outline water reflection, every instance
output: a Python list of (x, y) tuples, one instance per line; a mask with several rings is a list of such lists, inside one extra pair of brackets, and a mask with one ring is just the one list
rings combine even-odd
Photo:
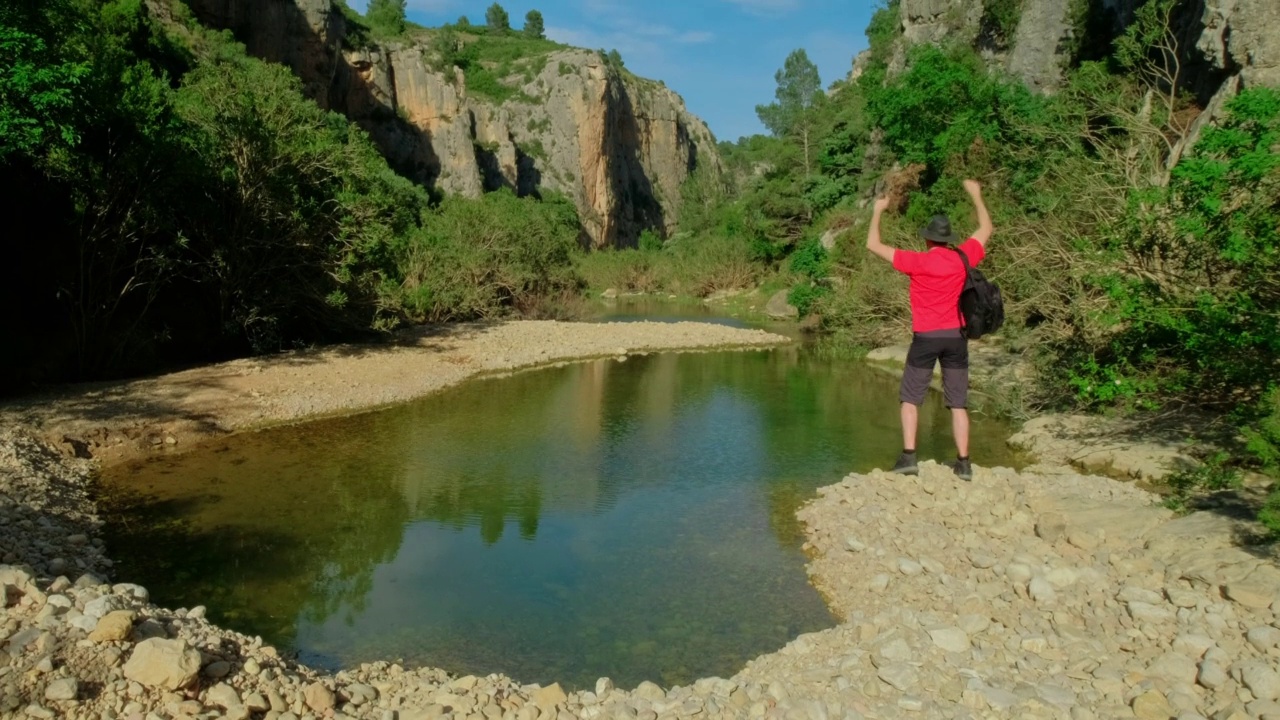
[[(207, 604), (216, 620), (298, 651), (307, 662), (331, 666), (393, 656), (463, 672), (505, 672), (526, 682), (558, 680), (588, 685), (605, 674), (629, 686), (648, 678), (668, 685), (711, 674), (730, 675), (751, 657), (779, 647), (796, 634), (830, 625), (831, 618), (806, 580), (795, 510), (814, 490), (850, 471), (890, 463), (899, 448), (894, 379), (862, 366), (824, 361), (792, 348), (769, 352), (655, 356), (588, 363), (482, 381), (397, 409), (243, 436), (207, 450), (118, 470), (107, 480), (115, 495), (112, 547), (123, 576), (141, 581), (170, 606)], [(949, 455), (948, 412), (933, 398), (921, 414), (921, 453)], [(1003, 429), (976, 421), (974, 452), (980, 458), (1003, 458)]]

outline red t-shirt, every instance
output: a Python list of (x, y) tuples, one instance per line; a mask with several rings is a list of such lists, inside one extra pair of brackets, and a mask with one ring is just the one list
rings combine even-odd
[[(934, 247), (924, 252), (895, 250), (893, 261), (894, 268), (910, 277), (910, 301), (913, 331), (917, 333), (961, 328), (962, 324), (958, 303), (965, 279), (965, 267), (960, 257), (950, 248)], [(958, 246), (974, 268), (985, 258), (985, 247), (973, 237)]]

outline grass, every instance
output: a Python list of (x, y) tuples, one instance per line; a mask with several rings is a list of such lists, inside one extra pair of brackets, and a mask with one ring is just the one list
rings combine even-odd
[(662, 293), (704, 298), (718, 291), (746, 290), (755, 288), (763, 276), (762, 268), (751, 260), (748, 246), (738, 240), (716, 236), (684, 238), (661, 249), (646, 249), (607, 250), (579, 254), (575, 259), (575, 268), (591, 288), (597, 290), (612, 288), (625, 292)]

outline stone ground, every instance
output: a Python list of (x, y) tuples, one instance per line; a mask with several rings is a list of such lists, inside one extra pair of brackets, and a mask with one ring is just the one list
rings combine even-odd
[(1280, 574), (1272, 547), (1253, 544), (1257, 527), (1224, 514), (1202, 512), (1177, 518), (1137, 486), (1046, 464), (1014, 470), (978, 468), (973, 483), (961, 482), (945, 467), (926, 462), (918, 479), (876, 472), (849, 476), (822, 491), (798, 513), (807, 527), (810, 576), (843, 620), (836, 628), (801, 636), (777, 652), (756, 658), (735, 677), (703, 679), (688, 687), (618, 689), (603, 677), (593, 690), (567, 693), (559, 686), (524, 685), (500, 675), (452, 677), (443, 671), (374, 663), (331, 675), (300, 666), (260, 641), (209, 625), (201, 608), (170, 610), (151, 605), (145, 588), (107, 581), (110, 572), (89, 490), (93, 465), (67, 456), (26, 429), (0, 430), (0, 706), (0, 718), (93, 718), (151, 720), (216, 718), (424, 720), (428, 718), (554, 720), (577, 718), (1010, 718), (1213, 718), (1280, 718)]

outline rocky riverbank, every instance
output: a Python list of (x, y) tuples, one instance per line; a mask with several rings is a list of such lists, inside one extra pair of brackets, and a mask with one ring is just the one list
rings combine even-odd
[[(0, 438), (0, 717), (156, 720), (215, 718), (422, 720), (427, 718), (549, 720), (577, 718), (1073, 718), (1280, 718), (1280, 575), (1272, 547), (1252, 544), (1257, 528), (1250, 522), (1205, 512), (1179, 518), (1159, 506), (1158, 498), (1132, 485), (1046, 465), (1014, 470), (979, 468), (973, 483), (963, 483), (943, 467), (926, 462), (918, 479), (877, 472), (845, 477), (799, 511), (807, 530), (811, 577), (843, 620), (836, 628), (799, 637), (778, 651), (753, 660), (735, 677), (703, 679), (688, 687), (618, 689), (606, 678), (584, 692), (523, 684), (499, 675), (453, 677), (442, 671), (375, 663), (329, 675), (298, 665), (261, 641), (210, 625), (201, 608), (169, 610), (152, 605), (144, 587), (108, 581), (111, 571), (89, 492), (92, 464), (68, 456), (29, 431), (8, 429)], [(231, 392), (237, 378), (273, 377), (269, 401), (217, 416), (210, 432), (225, 432), (255, 421), (301, 417), (326, 387), (290, 395), (287, 384), (298, 366), (287, 360), (239, 375), (218, 365), (206, 403)], [(202, 386), (170, 376), (45, 409), (40, 429), (47, 438), (69, 417), (113, 419), (87, 411), (103, 400), (169, 396)], [(497, 364), (463, 343), (430, 353), (474, 357), (475, 367)], [(328, 360), (311, 355), (303, 378), (333, 380)], [(381, 393), (347, 395), (340, 384), (332, 389), (338, 399), (385, 397)], [(116, 428), (146, 418), (146, 408), (138, 405)], [(539, 346), (506, 352), (537, 359)], [(410, 351), (386, 350), (416, 368)], [(379, 367), (394, 368), (396, 362), (377, 351)], [(339, 361), (361, 355), (326, 355)]]
[(67, 453), (108, 463), (157, 452), (174, 452), (213, 436), (321, 416), (354, 412), (405, 402), (479, 376), (503, 373), (578, 360), (665, 351), (766, 348), (792, 343), (790, 338), (762, 331), (691, 322), (566, 323), (553, 321), (520, 321), (483, 325), (454, 325), (411, 329), (382, 344), (336, 346), (243, 359), (135, 381), (73, 387), (0, 405), (0, 427), (23, 427)]
[(927, 462), (919, 479), (877, 472), (850, 476), (827, 488), (799, 514), (808, 527), (811, 577), (845, 621), (833, 629), (800, 637), (778, 652), (759, 657), (732, 679), (703, 679), (690, 687), (617, 689), (603, 677), (593, 690), (568, 693), (558, 686), (523, 685), (504, 676), (453, 677), (442, 671), (375, 663), (330, 676), (295, 664), (261, 641), (209, 625), (201, 608), (169, 610), (154, 606), (141, 586), (111, 583), (87, 490), (90, 467), (19, 431), (0, 435), (0, 582), (4, 599), (0, 622), (0, 718), (124, 718), (417, 719), (434, 718), (839, 718), (843, 717), (1198, 718), (1280, 717), (1279, 574), (1269, 547), (1249, 547), (1251, 524), (1204, 513), (1177, 519), (1141, 489), (1108, 479), (1078, 475), (1065, 468), (980, 469), (972, 483), (959, 482), (947, 469)]

